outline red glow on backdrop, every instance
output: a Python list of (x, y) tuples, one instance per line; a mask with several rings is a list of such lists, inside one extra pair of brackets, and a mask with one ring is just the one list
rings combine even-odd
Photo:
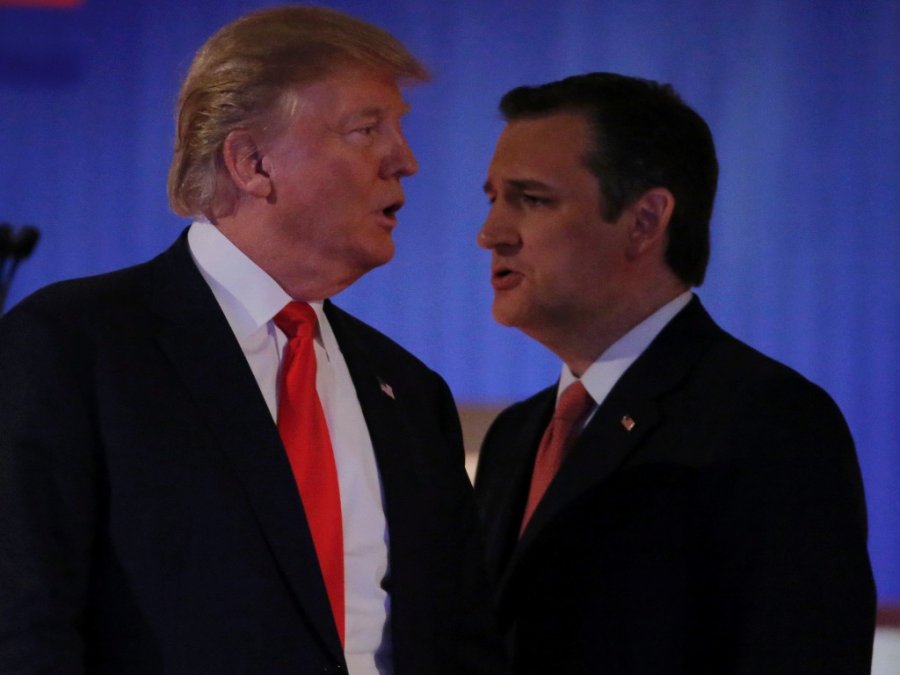
[(0, 0), (0, 7), (24, 7), (47, 8), (73, 8), (84, 4), (84, 0)]

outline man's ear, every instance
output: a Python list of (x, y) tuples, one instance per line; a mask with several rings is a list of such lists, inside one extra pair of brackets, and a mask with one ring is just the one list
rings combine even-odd
[(237, 129), (232, 131), (227, 135), (223, 144), (223, 161), (229, 175), (238, 191), (254, 197), (265, 199), (272, 193), (273, 187), (269, 174), (264, 168), (264, 161), (262, 153), (250, 131), (246, 129)]
[(664, 249), (669, 224), (675, 205), (675, 198), (667, 188), (658, 187), (647, 190), (628, 208), (633, 214), (627, 254), (632, 258), (640, 256), (648, 250), (661, 244)]

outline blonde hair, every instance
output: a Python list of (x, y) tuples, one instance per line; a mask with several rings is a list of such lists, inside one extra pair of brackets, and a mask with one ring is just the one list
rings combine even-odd
[(229, 208), (236, 196), (231, 180), (223, 180), (222, 147), (226, 136), (233, 130), (249, 126), (270, 134), (288, 121), (291, 91), (320, 80), (342, 67), (367, 67), (388, 72), (400, 82), (424, 81), (429, 77), (426, 69), (396, 38), (379, 28), (340, 12), (318, 7), (289, 6), (253, 12), (221, 28), (198, 50), (181, 88), (177, 105), (174, 153), (168, 176), (168, 195), (172, 211), (182, 216), (213, 215)]

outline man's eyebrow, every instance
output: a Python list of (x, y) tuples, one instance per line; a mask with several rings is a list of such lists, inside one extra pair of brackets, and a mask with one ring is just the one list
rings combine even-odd
[[(347, 115), (347, 119), (356, 119), (373, 118), (382, 119), (388, 114), (389, 109), (383, 106), (371, 106), (351, 112)], [(404, 101), (399, 110), (399, 116), (404, 116), (410, 111), (411, 107), (410, 102)]]
[[(553, 189), (551, 185), (535, 179), (511, 179), (503, 182), (505, 188), (521, 192), (533, 190), (542, 191), (548, 191)], [(484, 192), (489, 192), (495, 189), (494, 184), (489, 180), (484, 183), (483, 188)]]
[(535, 179), (514, 179), (505, 181), (506, 187), (519, 191), (534, 190), (539, 190), (544, 191), (553, 189), (552, 187), (546, 183)]
[(382, 107), (374, 106), (370, 106), (365, 108), (353, 111), (346, 116), (350, 119), (355, 119), (381, 117), (385, 115), (385, 109)]

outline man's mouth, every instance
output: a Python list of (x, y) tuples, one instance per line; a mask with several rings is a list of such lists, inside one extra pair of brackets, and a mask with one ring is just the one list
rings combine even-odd
[(389, 204), (375, 213), (380, 213), (382, 217), (382, 226), (391, 229), (397, 225), (397, 212), (403, 207), (403, 200), (399, 200)]
[(523, 278), (520, 272), (505, 267), (498, 267), (492, 271), (491, 283), (495, 290), (508, 290), (518, 285)]
[(389, 217), (394, 217), (397, 212), (402, 208), (402, 203), (397, 202), (387, 207), (382, 211)]
[(392, 203), (382, 209), (382, 213), (387, 217), (391, 219), (396, 219), (396, 213), (402, 208), (404, 203), (401, 199), (397, 201)]

